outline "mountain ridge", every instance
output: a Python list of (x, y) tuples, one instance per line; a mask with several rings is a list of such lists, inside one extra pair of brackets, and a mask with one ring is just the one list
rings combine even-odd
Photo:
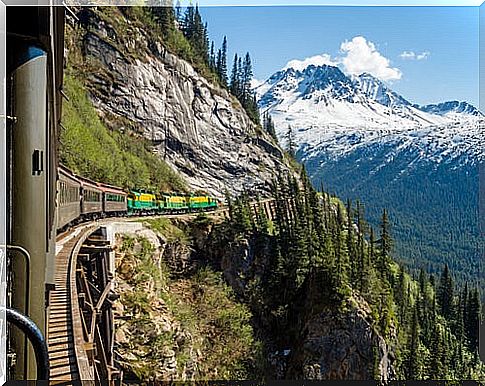
[(301, 71), (290, 68), (275, 73), (265, 82), (255, 89), (261, 110), (271, 115), (275, 123), (278, 137), (283, 141), (289, 124), (295, 131), (295, 141), (298, 146), (313, 149), (310, 155), (306, 154), (305, 159), (324, 148), (334, 156), (339, 157), (360, 146), (371, 146), (377, 143), (394, 143), (397, 149), (406, 149), (422, 153), (419, 159), (439, 163), (447, 159), (463, 158), (463, 162), (475, 164), (483, 155), (480, 149), (480, 136), (479, 123), (484, 114), (468, 102), (450, 101), (422, 106), (412, 103), (392, 89), (382, 81), (367, 73), (356, 76), (347, 76), (336, 66), (324, 65), (320, 66), (310, 65)]
[[(347, 85), (352, 85), (365, 96), (387, 107), (398, 105), (411, 106), (424, 112), (430, 112), (434, 114), (442, 115), (448, 112), (466, 113), (472, 115), (483, 115), (477, 108), (467, 101), (452, 100), (422, 105), (416, 103), (412, 103), (404, 97), (391, 89), (386, 83), (377, 77), (365, 71), (359, 75), (345, 75), (339, 67), (325, 64), (321, 65), (310, 64), (303, 69), (296, 69), (292, 67), (288, 67), (278, 71), (272, 75), (264, 82), (255, 88), (256, 93), (260, 95), (264, 95), (268, 89), (265, 85), (281, 81), (288, 74), (295, 76), (299, 74), (313, 75), (317, 72), (324, 72), (327, 74), (332, 74), (335, 79)], [(309, 94), (306, 89), (304, 95)]]
[[(365, 206), (371, 225), (377, 226), (383, 208), (388, 209), (391, 217), (399, 220), (395, 225), (397, 256), (416, 272), (423, 266), (430, 272), (437, 272), (439, 265), (448, 263), (452, 265), (460, 282), (474, 282), (479, 249), (478, 214), (474, 204), (478, 202), (478, 182), (477, 165), (485, 159), (481, 129), (484, 115), (468, 102), (450, 101), (420, 106), (393, 91), (390, 86), (371, 75), (348, 76), (335, 66), (329, 70), (342, 75), (336, 81), (320, 78), (318, 84), (327, 84), (326, 88), (315, 87), (312, 93), (301, 94), (299, 85), (304, 84), (306, 90), (313, 79), (309, 75), (319, 71), (315, 68), (298, 71), (291, 69), (278, 72), (257, 88), (260, 108), (272, 118), (280, 141), (287, 145), (290, 126), (297, 159), (305, 164), (309, 175), (316, 187), (322, 183), (337, 196), (361, 201)], [(335, 90), (341, 90), (344, 84), (349, 94), (344, 99)]]

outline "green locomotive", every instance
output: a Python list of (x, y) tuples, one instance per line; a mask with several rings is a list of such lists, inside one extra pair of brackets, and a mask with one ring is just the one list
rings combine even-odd
[(194, 194), (188, 195), (173, 193), (164, 193), (159, 198), (152, 192), (141, 190), (131, 190), (127, 197), (127, 210), (129, 214), (141, 213), (153, 213), (157, 214), (172, 213), (197, 212), (217, 209), (218, 205), (218, 199), (205, 195), (198, 195)]

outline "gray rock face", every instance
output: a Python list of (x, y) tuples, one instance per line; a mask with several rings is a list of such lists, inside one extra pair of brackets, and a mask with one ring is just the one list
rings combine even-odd
[(154, 41), (145, 31), (132, 25), (129, 20), (117, 21), (116, 25), (125, 22), (134, 33), (122, 33), (100, 16), (101, 9), (90, 12), (89, 28), (83, 39), (83, 54), (97, 70), (91, 72), (88, 78), (90, 95), (96, 107), (107, 123), (114, 128), (124, 130), (120, 122), (125, 122), (148, 139), (152, 141), (159, 156), (180, 172), (193, 190), (201, 189), (217, 196), (222, 196), (226, 188), (233, 193), (240, 192), (244, 189), (253, 189), (263, 192), (268, 191), (267, 183), (279, 169), (288, 170), (281, 150), (267, 134), (262, 132), (249, 118), (237, 100), (225, 90), (211, 83), (197, 73), (189, 63), (168, 52), (158, 41)]
[[(330, 299), (322, 299), (321, 286), (314, 278), (308, 282), (308, 289), (302, 299), (303, 305), (300, 310), (298, 326), (299, 331), (291, 343), (283, 347), (276, 346), (267, 358), (276, 379), (339, 380), (372, 380), (376, 376), (384, 381), (396, 379), (393, 349), (389, 343), (396, 341), (396, 333), (393, 325), (390, 330), (387, 340), (376, 331), (369, 304), (355, 292), (346, 302), (345, 310)], [(215, 261), (220, 261), (220, 266), (226, 280), (240, 297), (248, 294), (248, 284), (251, 279), (262, 277), (263, 267), (268, 263), (267, 258), (271, 254), (268, 243), (258, 243), (258, 252), (256, 248), (255, 239), (240, 239), (235, 242), (207, 245)]]
[(308, 320), (303, 329), (302, 342), (296, 349), (294, 355), (291, 359), (289, 372), (291, 377), (314, 380), (372, 380), (376, 373), (380, 374), (380, 380), (386, 381), (395, 378), (392, 352), (385, 340), (379, 335), (368, 321), (363, 308), (354, 308), (344, 313), (336, 310), (329, 310), (321, 312)]

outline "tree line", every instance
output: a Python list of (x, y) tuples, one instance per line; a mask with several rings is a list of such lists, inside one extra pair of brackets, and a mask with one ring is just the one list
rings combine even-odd
[(162, 0), (162, 6), (150, 7), (155, 19), (161, 28), (164, 39), (169, 40), (172, 35), (176, 34), (176, 30), (180, 30), (193, 52), (194, 59), (207, 68), (216, 78), (219, 84), (237, 98), (252, 120), (256, 123), (260, 123), (259, 112), (255, 95), (251, 88), (253, 73), (251, 58), (249, 52), (243, 56), (235, 54), (230, 77), (228, 77), (228, 38), (224, 36), (220, 48), (216, 48), (214, 41), (210, 42), (207, 23), (203, 21), (197, 3), (194, 7), (192, 3), (183, 8), (179, 0), (174, 8), (171, 0)]
[[(303, 167), (300, 178), (281, 175), (272, 183), (272, 195), (275, 200), (275, 207), (271, 222), (263, 209), (253, 210), (249, 192), (235, 198), (227, 196), (230, 217), (229, 226), (235, 237), (253, 238), (262, 248), (254, 253), (266, 253), (267, 264), (260, 276), (248, 285), (254, 314), (266, 321), (268, 328), (287, 344), (295, 334), (303, 303), (310, 302), (313, 310), (330, 305), (334, 308), (351, 298), (362, 299), (370, 307), (375, 328), (392, 346), (396, 354), (396, 378), (403, 379), (476, 379), (483, 375), (483, 367), (478, 357), (478, 323), (480, 311), (480, 299), (478, 288), (456, 287), (448, 266), (444, 266), (439, 279), (422, 271), (414, 277), (394, 261), (391, 225), (387, 210), (383, 210), (378, 229), (374, 229), (365, 220), (364, 206), (359, 201), (343, 203), (322, 190), (316, 191), (313, 187)], [(369, 363), (371, 373), (378, 379), (378, 361)]]

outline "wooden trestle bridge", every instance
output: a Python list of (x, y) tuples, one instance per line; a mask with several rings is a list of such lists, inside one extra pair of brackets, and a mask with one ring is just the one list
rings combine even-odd
[[(116, 365), (114, 355), (114, 328), (113, 301), (118, 298), (114, 290), (114, 258), (111, 254), (112, 246), (107, 238), (106, 227), (110, 219), (106, 219), (96, 223), (93, 222), (79, 225), (57, 239), (55, 289), (51, 292), (48, 319), (47, 341), (49, 353), (51, 382), (55, 384), (81, 380), (97, 384), (109, 382), (113, 383), (122, 378), (122, 373)], [(263, 208), (268, 218), (274, 218), (274, 200), (264, 200), (259, 203), (252, 203), (254, 215), (259, 207)], [(222, 208), (212, 214), (224, 217), (228, 217), (228, 208)], [(181, 214), (167, 217), (191, 216), (195, 214)], [(125, 220), (117, 218), (110, 220), (116, 222)]]

